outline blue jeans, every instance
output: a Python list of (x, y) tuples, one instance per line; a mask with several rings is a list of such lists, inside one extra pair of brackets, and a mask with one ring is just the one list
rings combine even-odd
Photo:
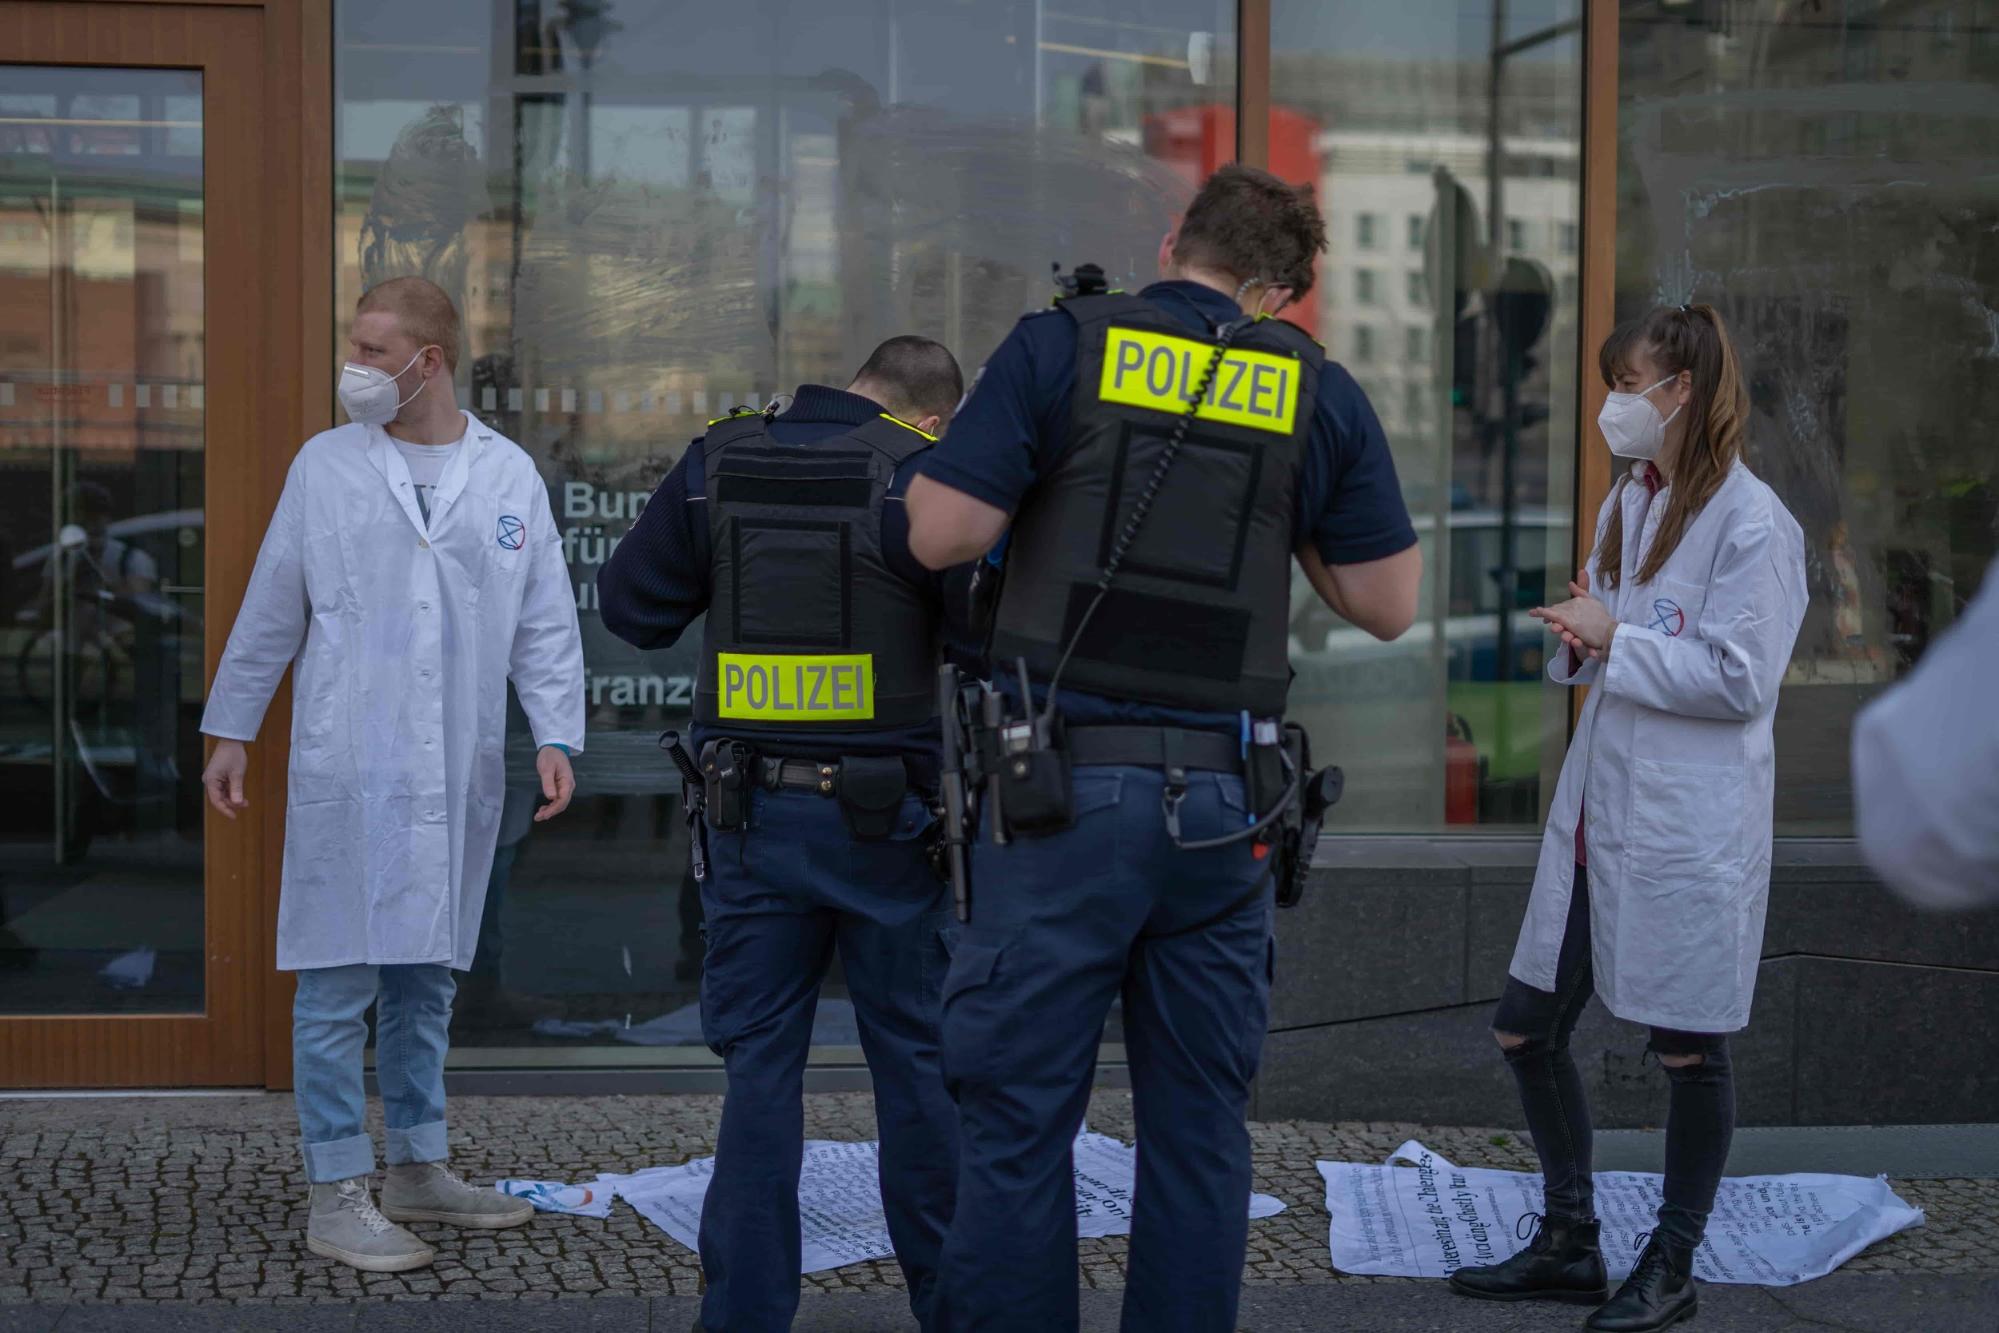
[[(1075, 825), (1062, 833), (974, 849), (971, 920), (958, 945), (943, 989), (943, 1052), (947, 1084), (960, 1109), (962, 1144), (957, 1207), (945, 1243), (937, 1312), (939, 1329), (1048, 1331), (1078, 1328), (1077, 1237), (1071, 1144), (1085, 1112), (1102, 1032), (1112, 1001), (1121, 994), (1138, 1141), (1134, 1212), (1122, 1327), (1147, 1333), (1235, 1328), (1252, 1175), (1246, 1105), (1268, 1023), (1273, 946), (1269, 860), (1256, 860), (1249, 844), (1187, 852), (1170, 844), (1162, 812), (1163, 773), (1136, 767), (1092, 766), (1074, 772)], [(1197, 841), (1245, 826), (1243, 783), (1236, 777), (1196, 771), (1181, 810), (1184, 839)]]
[(892, 838), (865, 842), (850, 837), (836, 801), (805, 792), (754, 792), (749, 829), (707, 833), (708, 877), (701, 887), (707, 943), (701, 989), (703, 1035), (727, 1067), (727, 1088), (698, 1241), (707, 1285), (701, 1315), (704, 1328), (740, 1333), (789, 1329), (799, 1301), (801, 1238), (798, 1192), (803, 1144), (802, 1083), (820, 985), (837, 945), (871, 1074), (880, 1142), (879, 1177), (888, 1228), (919, 1324), (929, 1329), (939, 1251), (953, 1204), (957, 1153), (956, 1122), (938, 1065), (938, 1005), (952, 927), (946, 892), (929, 866), (922, 838), (931, 816), (915, 795), (906, 797)]
[(445, 964), (360, 965), (298, 970), (294, 1018), (294, 1082), (308, 1180), (317, 1183), (339, 1181), (374, 1171), (374, 1145), (365, 1128), (363, 1053), (367, 1036), (366, 1011), (377, 1002), (377, 1071), (386, 1121), (386, 1160), (390, 1165), (443, 1160), (448, 1156), (443, 1073), (455, 980)]

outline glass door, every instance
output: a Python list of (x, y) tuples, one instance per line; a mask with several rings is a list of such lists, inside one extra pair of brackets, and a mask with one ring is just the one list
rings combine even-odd
[[(70, 6), (0, 1), (0, 1088), (257, 1084), (268, 1072), (267, 1013), (285, 1006), (268, 961), (281, 832), (287, 705), (273, 706), (249, 820), (208, 818), (197, 783), (205, 757), (199, 710), (291, 453), (313, 426), (302, 395), (303, 360), (321, 352), (286, 328), (324, 307), (305, 275), (305, 103), (267, 107), (267, 61), (286, 56), (311, 81), (295, 6), (96, 4), (81, 23)], [(299, 151), (270, 152), (293, 134)]]
[(0, 593), (0, 1014), (200, 1013), (204, 1007), (204, 902), (199, 717), (202, 696), (205, 268), (202, 73), (194, 70), (9, 66), (0, 95)]

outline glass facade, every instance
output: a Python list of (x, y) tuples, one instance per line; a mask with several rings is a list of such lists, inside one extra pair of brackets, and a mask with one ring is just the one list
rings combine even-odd
[(1578, 311), (1574, 236), (1581, 216), (1582, 45), (1580, 0), (1421, 0), (1389, 7), (1352, 0), (1277, 0), (1272, 12), (1270, 168), (1289, 180), (1315, 183), (1331, 241), (1312, 294), (1289, 315), (1313, 330), (1367, 391), (1386, 432), (1427, 562), (1418, 622), (1405, 637), (1385, 645), (1338, 619), (1299, 576), (1294, 583), (1292, 711), (1349, 778), (1333, 827), (1349, 833), (1534, 828), (1542, 817), (1567, 739), (1569, 693), (1543, 679), (1544, 630), (1526, 611), (1563, 586), (1572, 565)]
[[(1055, 10), (1029, 0), (861, 0), (559, 4), (537, 0), (436, 0), (413, 40), (407, 5), (384, 0), (336, 3), (338, 318), (372, 282), (420, 272), (454, 293), (468, 325), (459, 386), (463, 403), (526, 448), (544, 469), (575, 583), (588, 663), (589, 753), (578, 765), (579, 801), (560, 821), (532, 827), (533, 777), (525, 729), (512, 737), (509, 800), (477, 967), (460, 991), (458, 1047), (620, 1044), (620, 1061), (698, 1059), (699, 918), (673, 777), (655, 738), (688, 715), (698, 629), (672, 652), (638, 653), (604, 632), (595, 615), (594, 576), (657, 483), (708, 419), (812, 381), (843, 386), (875, 343), (899, 332), (937, 337), (974, 372), (1021, 313), (1048, 300), (1050, 265), (1093, 261), (1133, 284), (1153, 276), (1158, 245), (1199, 179), (1233, 154), (1236, 62), (1233, 0), (1076, 0)], [(836, 1055), (857, 1041), (836, 974), (820, 1007), (816, 1043)]]
[(1617, 304), (1620, 318), (1660, 303), (1712, 302), (1729, 321), (1751, 388), (1749, 463), (1782, 497), (1805, 531), (1811, 604), (1780, 699), (1777, 721), (1777, 832), (1844, 835), (1852, 830), (1847, 738), (1854, 711), (1908, 669), (1974, 594), (1999, 542), (1999, 454), (1991, 435), (1999, 410), (1999, 199), (1990, 146), (1999, 134), (1999, 11), (1975, 0), (1887, 5), (1856, 0), (1807, 5), (1741, 0), (1721, 6), (1625, 5), (1620, 25)]
[[(811, 381), (841, 384), (880, 338), (908, 331), (943, 339), (972, 373), (1020, 313), (1046, 300), (1049, 264), (1093, 260), (1130, 285), (1151, 277), (1158, 241), (1201, 177), (1232, 155), (1237, 99), (1233, 0), (1079, 0), (1055, 10), (1028, 0), (757, 0), (720, 10), (671, 1), (440, 0), (416, 40), (392, 0), (336, 2), (337, 313), (382, 277), (422, 272), (453, 292), (467, 318), (461, 401), (530, 450), (549, 484), (584, 619), (591, 735), (576, 808), (537, 827), (526, 736), (513, 737), (511, 796), (478, 965), (461, 1000), (460, 1048), (621, 1044), (622, 1060), (698, 1060), (699, 919), (673, 782), (654, 739), (688, 714), (693, 647), (639, 654), (596, 621), (593, 577), (664, 473), (709, 418)], [(1532, 832), (1543, 816), (1567, 740), (1571, 697), (1543, 679), (1544, 632), (1526, 613), (1573, 570), (1578, 451), (1603, 445), (1576, 413), (1593, 349), (1581, 347), (1583, 44), (1581, 0), (1415, 0), (1396, 6), (1274, 0), (1268, 165), (1317, 189), (1331, 240), (1313, 294), (1291, 311), (1367, 389), (1394, 453), (1428, 566), (1417, 627), (1389, 645), (1342, 624), (1299, 578), (1293, 596), (1294, 713), (1351, 779), (1333, 827), (1345, 833)], [(1736, 325), (1756, 404), (1751, 461), (1791, 504), (1812, 540), (1813, 606), (1780, 709), (1780, 832), (1846, 833), (1846, 725), (1857, 705), (1908, 666), (1969, 596), (1994, 545), (1993, 457), (1971, 429), (1994, 409), (1995, 197), (1979, 147), (1993, 126), (1991, 16), (1977, 3), (1799, 6), (1751, 3), (1619, 6), (1617, 313), (1663, 300), (1712, 299)], [(817, 1037), (834, 1052), (854, 1043), (835, 973)]]

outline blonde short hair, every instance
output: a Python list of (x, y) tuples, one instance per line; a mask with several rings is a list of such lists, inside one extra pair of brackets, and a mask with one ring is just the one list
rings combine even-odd
[(404, 276), (387, 279), (365, 292), (357, 303), (356, 315), (382, 310), (396, 316), (401, 330), (422, 346), (437, 345), (441, 350), (449, 370), (455, 372), (458, 358), (460, 329), (459, 315), (449, 295), (435, 283), (419, 276)]

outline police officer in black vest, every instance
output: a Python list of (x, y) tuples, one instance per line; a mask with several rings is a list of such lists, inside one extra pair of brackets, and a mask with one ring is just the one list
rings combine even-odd
[(944, 1070), (960, 1112), (963, 1149), (957, 1209), (945, 1245), (936, 1321), (941, 1329), (1075, 1329), (1078, 1318), (1070, 1144), (1083, 1117), (1105, 1016), (1119, 996), (1137, 1117), (1138, 1169), (1123, 1328), (1151, 1332), (1234, 1329), (1252, 1178), (1245, 1109), (1267, 1022), (1272, 968), (1272, 845), (1252, 830), (1295, 794), (1297, 757), (1273, 756), (1286, 697), (1290, 570), (1293, 555), (1335, 611), (1386, 640), (1413, 620), (1422, 561), (1380, 426), (1358, 385), (1297, 327), (1268, 316), (1309, 289), (1325, 229), (1309, 191), (1234, 165), (1209, 179), (1160, 249), (1163, 280), (1137, 294), (1077, 294), (1020, 323), (990, 361), (946, 442), (931, 452), (907, 495), (913, 552), (933, 569), (982, 555), (1005, 536), (1004, 578), (991, 639), (994, 675), (1006, 692), (1004, 724), (976, 736), (999, 798), (972, 853), (971, 915), (944, 983)]
[(642, 650), (670, 646), (696, 617), (707, 612), (692, 729), (707, 806), (695, 831), (707, 936), (701, 1002), (705, 1038), (724, 1060), (729, 1081), (699, 1242), (707, 1284), (700, 1326), (732, 1333), (788, 1329), (799, 1301), (802, 1084), (819, 987), (837, 946), (876, 1091), (882, 1196), (917, 1320), (929, 1327), (941, 1241), (955, 1192), (956, 1124), (938, 1069), (938, 1009), (949, 909), (926, 849), (940, 756), (936, 708), (942, 581), (909, 555), (903, 489), (963, 395), (961, 372), (947, 348), (924, 338), (897, 337), (879, 347), (846, 390), (805, 384), (781, 416), (744, 410), (711, 423), (661, 485), (597, 579), (603, 622)]

